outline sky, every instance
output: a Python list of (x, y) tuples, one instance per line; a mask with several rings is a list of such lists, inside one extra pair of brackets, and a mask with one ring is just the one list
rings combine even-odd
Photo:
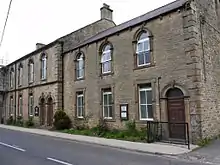
[[(37, 43), (47, 44), (55, 40), (60, 37), (87, 25), (100, 19), (100, 9), (104, 3), (108, 4), (113, 11), (113, 20), (117, 25), (124, 22), (146, 13), (173, 1), (175, 0), (13, 0), (3, 42), (0, 48), (0, 59), (6, 59), (8, 64), (23, 56), (34, 51)], [(2, 33), (10, 0), (0, 0), (0, 36)]]

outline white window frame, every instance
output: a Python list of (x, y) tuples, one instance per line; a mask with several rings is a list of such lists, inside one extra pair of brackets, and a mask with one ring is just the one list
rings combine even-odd
[(32, 83), (34, 80), (34, 64), (31, 62), (29, 65), (29, 83)]
[[(111, 49), (107, 49), (109, 50), (104, 50), (102, 53), (101, 61), (102, 67), (102, 74), (111, 73), (112, 71), (112, 65), (111, 67), (112, 63), (112, 59), (111, 55), (112, 57), (111, 52), (112, 54)], [(104, 64), (107, 64), (105, 63), (110, 63), (110, 67), (111, 66), (109, 71), (104, 71)], [(108, 54), (110, 54), (110, 58), (104, 60), (103, 58)]]
[(41, 63), (41, 79), (44, 80), (46, 79), (47, 75), (47, 60), (46, 55), (44, 55), (41, 60), (42, 60)]
[[(147, 94), (146, 97), (146, 104), (141, 104), (141, 97), (140, 92), (143, 91), (145, 92), (150, 91), (152, 92), (152, 87), (147, 87), (143, 88), (139, 88), (139, 119), (143, 121), (153, 121), (154, 119), (153, 118), (149, 118), (148, 115), (148, 105), (150, 105), (152, 106), (152, 101), (151, 104), (148, 103), (147, 100)], [(145, 105), (146, 107), (147, 113), (146, 111), (147, 117), (148, 118), (142, 118), (141, 109), (141, 105)]]
[[(77, 92), (77, 95), (76, 100), (77, 98), (76, 103), (76, 108), (77, 112), (76, 115), (77, 113), (77, 118), (84, 118), (83, 113), (84, 115), (84, 94), (82, 93), (83, 94), (78, 94)], [(82, 98), (82, 105), (79, 105), (78, 99), (81, 98)], [(81, 117), (78, 112), (79, 107), (82, 111), (81, 113)]]
[(19, 114), (17, 115), (22, 116), (23, 116), (23, 96), (21, 94), (19, 97), (19, 105), (18, 110), (19, 108)]
[(13, 82), (14, 75), (14, 71), (10, 71), (10, 87), (11, 89), (14, 85), (13, 83), (14, 81)]
[[(29, 102), (28, 113), (30, 117), (32, 117), (34, 113), (34, 99), (33, 95), (29, 95), (29, 101), (28, 99)], [(32, 100), (32, 101), (31, 102), (31, 100)]]
[(10, 116), (13, 116), (14, 105), (14, 101), (12, 96), (10, 99), (10, 105), (9, 109), (10, 107), (9, 112)]
[(18, 85), (21, 86), (22, 84), (22, 80), (23, 68), (21, 67), (20, 66), (18, 71), (19, 75), (17, 76), (19, 76)]
[[(112, 95), (112, 92), (110, 91), (109, 92), (103, 92), (103, 96), (102, 97), (103, 97), (103, 102), (102, 105), (103, 105), (103, 117), (104, 119), (113, 119), (113, 116), (111, 117), (109, 116), (110, 113), (109, 113), (109, 107), (112, 107), (112, 111), (113, 111), (113, 104), (112, 103), (110, 103), (110, 101), (108, 100), (109, 104), (105, 105), (105, 103), (104, 103), (104, 97), (106, 95), (108, 96), (108, 95)], [(108, 107), (108, 117), (105, 117), (104, 115), (105, 115), (105, 112), (104, 111), (105, 111), (105, 106), (107, 106)], [(109, 97), (107, 97), (109, 99)], [(113, 112), (112, 112), (113, 113)]]
[[(150, 38), (148, 37), (140, 40), (138, 40), (136, 48), (137, 63), (137, 65), (138, 67), (150, 65), (150, 62), (146, 62), (146, 58), (144, 54), (144, 64), (138, 64), (140, 63), (139, 60), (139, 54), (146, 52), (150, 53)], [(144, 48), (144, 44), (142, 43), (146, 42), (149, 43), (148, 47), (149, 48), (145, 50)], [(140, 50), (138, 50), (138, 45), (141, 44), (142, 44), (142, 49)]]
[[(84, 64), (85, 66), (84, 61), (84, 59), (82, 54), (81, 53), (78, 59), (77, 57), (77, 63), (76, 70), (77, 74), (76, 72), (76, 77), (77, 79), (81, 79), (84, 78)], [(83, 71), (83, 73), (81, 77), (80, 75), (79, 77), (78, 72), (80, 73), (80, 71)], [(83, 65), (81, 69), (79, 65), (80, 63), (81, 61)]]

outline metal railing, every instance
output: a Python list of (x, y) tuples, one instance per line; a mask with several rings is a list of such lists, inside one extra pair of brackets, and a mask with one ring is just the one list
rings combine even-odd
[(147, 137), (148, 143), (157, 142), (163, 142), (167, 143), (180, 144), (187, 145), (188, 147), (189, 150), (190, 148), (189, 131), (189, 127), (188, 123), (180, 122), (175, 122), (177, 123), (171, 122), (165, 122), (151, 121), (147, 121)]

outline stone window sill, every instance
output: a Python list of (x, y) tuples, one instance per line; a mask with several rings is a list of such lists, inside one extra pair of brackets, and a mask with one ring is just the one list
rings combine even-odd
[(108, 73), (103, 73), (99, 76), (102, 77), (112, 75), (114, 74), (114, 72), (110, 72)]
[(104, 118), (104, 121), (109, 122), (115, 122), (117, 121), (113, 118)]
[(138, 66), (135, 67), (134, 70), (138, 70), (147, 68), (154, 67), (156, 65), (152, 63), (148, 65)]
[(75, 78), (75, 81), (80, 81), (85, 80), (84, 76), (83, 78)]
[(147, 122), (152, 121), (154, 121), (154, 119), (141, 120), (140, 119), (136, 122), (139, 124), (147, 124)]
[(77, 120), (84, 120), (86, 118), (82, 117), (77, 116), (77, 118), (76, 116)]

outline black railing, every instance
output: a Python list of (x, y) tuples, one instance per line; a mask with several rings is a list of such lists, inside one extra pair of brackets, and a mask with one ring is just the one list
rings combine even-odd
[(151, 121), (147, 121), (147, 137), (148, 143), (156, 142), (157, 141), (176, 144), (181, 144), (188, 145), (188, 149), (190, 149), (189, 131), (189, 127), (188, 123), (179, 122), (173, 123), (175, 122), (163, 122)]

